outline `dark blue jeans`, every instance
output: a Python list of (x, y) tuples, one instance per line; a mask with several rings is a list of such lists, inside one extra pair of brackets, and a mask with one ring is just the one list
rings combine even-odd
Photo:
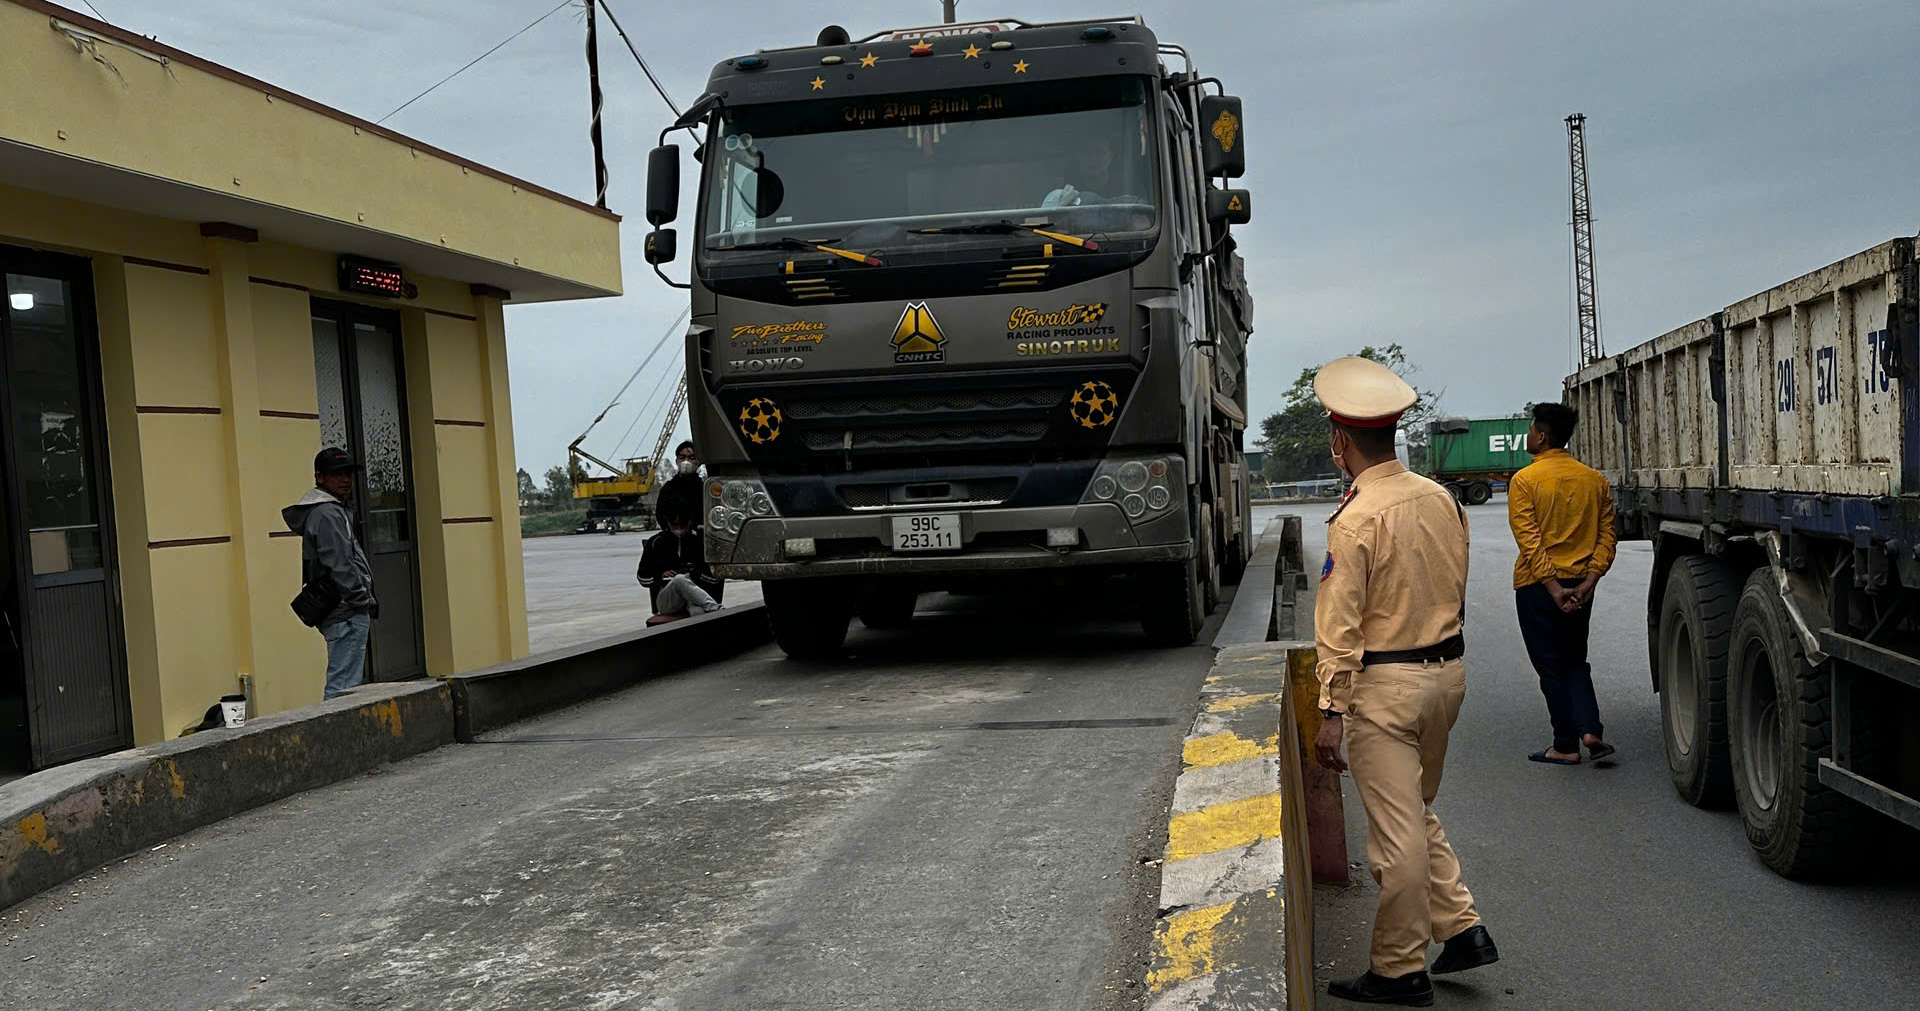
[[(1544, 585), (1534, 584), (1515, 590), (1518, 622), (1531, 662), (1538, 675), (1551, 720), (1554, 751), (1577, 755), (1584, 733), (1604, 737), (1588, 659), (1588, 641), (1592, 607), (1582, 607), (1571, 614), (1561, 611)], [(1577, 587), (1579, 580), (1561, 580), (1563, 587)]]

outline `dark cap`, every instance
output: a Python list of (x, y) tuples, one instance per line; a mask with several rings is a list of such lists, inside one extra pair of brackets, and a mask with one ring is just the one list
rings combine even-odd
[(318, 474), (329, 474), (360, 470), (360, 465), (344, 449), (329, 447), (320, 451), (314, 459), (314, 471)]

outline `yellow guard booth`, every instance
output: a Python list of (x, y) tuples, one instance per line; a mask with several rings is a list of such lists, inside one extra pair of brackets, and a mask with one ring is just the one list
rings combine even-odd
[(300, 544), (279, 513), (312, 485), (311, 459), (323, 445), (343, 446), (368, 465), (355, 506), (382, 606), (370, 643), (369, 677), (383, 680), (450, 674), (528, 653), (503, 305), (619, 294), (618, 216), (449, 154), (262, 82), (39, 0), (0, 0), (0, 265), (7, 301), (0, 308), (0, 768), (38, 767), (176, 736), (245, 684), (256, 716), (319, 701), (324, 679), (324, 642), (288, 609), (300, 581)]

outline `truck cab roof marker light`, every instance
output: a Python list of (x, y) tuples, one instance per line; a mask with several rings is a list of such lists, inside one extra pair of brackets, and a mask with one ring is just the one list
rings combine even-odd
[(992, 43), (990, 48), (996, 51), (1005, 51), (1013, 49), (1015, 45), (1011, 40), (997, 40)]
[(1089, 41), (1109, 41), (1116, 37), (1115, 33), (1111, 28), (1103, 26), (1095, 26), (1085, 29), (1081, 34), (1082, 38)]
[(756, 71), (764, 69), (768, 66), (768, 62), (764, 57), (756, 56), (749, 56), (736, 59), (735, 68), (745, 71)]

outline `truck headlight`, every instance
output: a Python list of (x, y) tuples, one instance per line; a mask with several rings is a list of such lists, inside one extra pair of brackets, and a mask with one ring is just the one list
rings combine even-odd
[(1106, 460), (1097, 469), (1082, 499), (1083, 503), (1116, 503), (1131, 522), (1145, 522), (1166, 514), (1176, 503), (1175, 490), (1184, 486), (1184, 465), (1176, 456)]
[(708, 535), (725, 540), (735, 539), (749, 519), (777, 516), (771, 497), (761, 481), (748, 479), (730, 479), (718, 478), (709, 481), (707, 487), (710, 504), (707, 514), (706, 531)]

